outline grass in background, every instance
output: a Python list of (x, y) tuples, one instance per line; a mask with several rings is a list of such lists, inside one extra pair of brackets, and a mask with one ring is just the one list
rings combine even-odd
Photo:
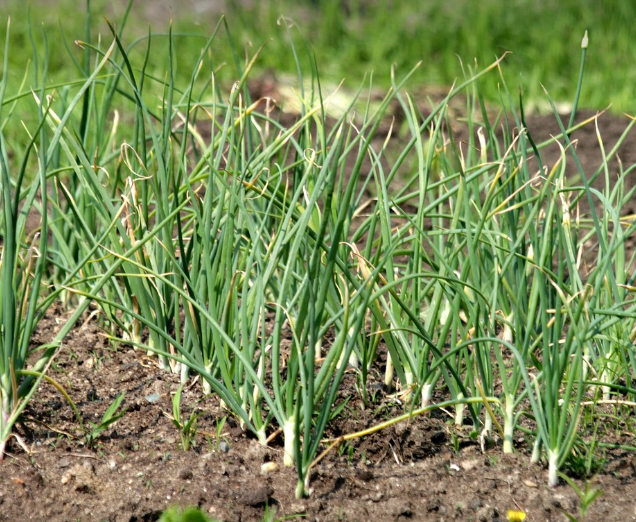
[[(258, 17), (240, 8), (239, 3), (230, 3), (228, 18), (236, 28), (236, 37), (256, 43), (271, 38), (274, 51), (264, 63), (276, 70), (290, 70), (290, 63), (285, 60), (285, 44), (273, 29), (277, 17), (281, 14), (296, 21), (315, 50), (319, 63), (325, 63), (324, 75), (335, 79), (359, 77), (374, 69), (376, 85), (387, 86), (390, 81), (388, 72), (393, 63), (403, 72), (420, 59), (424, 65), (414, 78), (414, 84), (448, 86), (458, 77), (458, 62), (473, 66), (475, 59), (481, 68), (508, 51), (512, 52), (503, 63), (504, 74), (513, 89), (520, 85), (524, 90), (527, 104), (536, 105), (549, 113), (541, 84), (545, 85), (553, 99), (571, 103), (571, 94), (575, 88), (579, 62), (570, 50), (577, 47), (584, 32), (588, 29), (595, 48), (588, 60), (589, 72), (580, 102), (583, 107), (601, 109), (612, 103), (616, 111), (633, 111), (630, 83), (635, 78), (636, 47), (632, 45), (631, 25), (636, 15), (636, 5), (616, 0), (601, 3), (590, 0), (567, 0), (556, 3), (521, 0), (460, 0), (453, 2), (438, 0), (416, 1), (366, 0), (314, 0), (303, 4), (281, 0), (257, 3)], [(482, 94), (492, 101), (498, 101), (498, 81), (492, 79), (481, 84)]]
[[(256, 65), (255, 75), (271, 70), (296, 74), (296, 63), (289, 50), (288, 34), (279, 22), (282, 15), (300, 27), (322, 67), (323, 80), (354, 82), (370, 71), (375, 71), (375, 86), (387, 89), (390, 85), (389, 69), (396, 63), (398, 73), (405, 74), (416, 62), (424, 61), (412, 80), (414, 85), (447, 87), (462, 75), (459, 60), (474, 68), (474, 59), (482, 68), (507, 51), (511, 51), (503, 65), (505, 76), (513, 91), (520, 85), (526, 94), (526, 110), (537, 108), (549, 112), (541, 84), (545, 85), (554, 101), (570, 102), (578, 71), (578, 61), (572, 54), (585, 30), (589, 30), (592, 43), (585, 86), (581, 95), (581, 108), (604, 109), (611, 103), (615, 112), (634, 112), (632, 87), (636, 82), (636, 47), (632, 43), (632, 22), (636, 17), (636, 5), (618, 0), (604, 2), (567, 0), (556, 3), (521, 0), (460, 0), (450, 3), (443, 0), (414, 1), (364, 0), (308, 0), (300, 3), (287, 0), (269, 0), (250, 4), (249, 9), (242, 7), (243, 2), (228, 2), (226, 14), (239, 55), (251, 54), (267, 41), (267, 50)], [(175, 70), (188, 75), (196, 62), (200, 49), (215, 26), (221, 13), (213, 8), (199, 12), (203, 3), (185, 2), (175, 9), (174, 35), (181, 51), (175, 59)], [(68, 0), (34, 0), (31, 14), (49, 30), (51, 44), (62, 50), (58, 26), (63, 28), (70, 42), (85, 35), (81, 17), (60, 17), (59, 13), (77, 9), (76, 3)], [(0, 13), (13, 15), (16, 50), (10, 58), (14, 82), (19, 82), (22, 67), (30, 57), (25, 3), (10, 1), (0, 6)], [(150, 2), (136, 2), (132, 9), (127, 34), (141, 38), (147, 33)], [(78, 70), (63, 51), (51, 56), (50, 81), (75, 76)], [(162, 65), (165, 61), (165, 36), (156, 36), (153, 41), (158, 45), (148, 64), (148, 72), (162, 78)], [(93, 11), (118, 21), (123, 14), (126, 2), (92, 1)], [(212, 51), (217, 65), (231, 61), (231, 51), (226, 42), (218, 41)], [(481, 85), (482, 94), (494, 103), (499, 99), (498, 82), (492, 78)], [(152, 19), (154, 32), (166, 34), (170, 10), (161, 3), (163, 19)], [(108, 35), (101, 16), (94, 16), (92, 31)], [(216, 79), (232, 81), (231, 67), (221, 67)], [(196, 34), (199, 38), (181, 38), (179, 34)], [(142, 44), (136, 52), (143, 54)]]

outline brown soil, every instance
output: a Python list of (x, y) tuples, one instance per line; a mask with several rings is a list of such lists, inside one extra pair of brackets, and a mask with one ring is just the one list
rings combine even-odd
[[(351, 443), (328, 455), (314, 470), (311, 479), (312, 495), (299, 501), (294, 495), (296, 484), (295, 470), (283, 468), (280, 439), (264, 449), (250, 434), (244, 432), (215, 396), (202, 398), (200, 382), (185, 389), (181, 408), (187, 418), (191, 411), (201, 412), (195, 448), (188, 452), (181, 450), (179, 434), (167, 415), (172, 413), (172, 397), (178, 386), (178, 376), (161, 371), (154, 360), (126, 346), (114, 349), (93, 322), (72, 331), (49, 374), (64, 386), (78, 406), (85, 421), (97, 422), (117, 395), (125, 390), (125, 416), (100, 435), (92, 448), (83, 444), (71, 406), (49, 384), (43, 384), (16, 430), (30, 450), (27, 454), (13, 438), (5, 461), (0, 467), (0, 520), (66, 520), (153, 521), (170, 505), (198, 506), (212, 517), (227, 521), (262, 520), (267, 510), (278, 518), (293, 515), (310, 520), (418, 520), (427, 521), (470, 520), (479, 521), (506, 520), (509, 508), (526, 510), (528, 521), (566, 520), (563, 509), (579, 517), (579, 502), (573, 489), (565, 485), (552, 489), (547, 487), (547, 472), (543, 467), (529, 464), (530, 449), (522, 438), (518, 439), (515, 455), (504, 455), (496, 442), (482, 452), (479, 442), (470, 438), (467, 431), (454, 429), (444, 411), (418, 418)], [(622, 521), (636, 519), (636, 458), (629, 451), (609, 450), (601, 454), (606, 461), (593, 483), (605, 491), (589, 510), (587, 520)], [(365, 409), (354, 390), (354, 375), (346, 376), (344, 394), (352, 397), (344, 412), (329, 429), (329, 436), (357, 431), (402, 413), (402, 408), (379, 389), (373, 404)], [(602, 161), (593, 124), (573, 134), (578, 141), (577, 152), (588, 174)], [(624, 130), (629, 120), (605, 115), (599, 119), (600, 133), (608, 150)], [(558, 132), (553, 117), (532, 117), (527, 122), (537, 142)], [(601, 435), (613, 443), (634, 445), (633, 437), (623, 424)], [(59, 317), (52, 316), (42, 322), (33, 343), (39, 344), (49, 339)], [(636, 163), (636, 149), (630, 137), (618, 153), (625, 167)], [(559, 150), (553, 146), (544, 153), (543, 162), (553, 166)], [(265, 475), (261, 467), (269, 461), (279, 467)], [(228, 419), (218, 440), (216, 428), (222, 418)]]

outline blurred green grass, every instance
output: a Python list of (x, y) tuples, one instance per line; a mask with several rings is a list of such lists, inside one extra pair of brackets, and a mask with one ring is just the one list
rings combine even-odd
[[(239, 53), (253, 54), (265, 42), (267, 50), (259, 57), (257, 71), (272, 70), (295, 73), (296, 67), (288, 41), (290, 33), (300, 43), (302, 37), (314, 51), (322, 78), (338, 81), (345, 77), (352, 88), (360, 84), (365, 74), (374, 71), (374, 85), (389, 87), (391, 66), (395, 64), (398, 73), (407, 71), (419, 60), (423, 62), (411, 85), (448, 86), (463, 75), (462, 68), (484, 67), (507, 51), (511, 51), (502, 64), (505, 79), (514, 93), (520, 85), (530, 108), (546, 107), (542, 84), (557, 102), (570, 102), (575, 90), (580, 58), (580, 43), (585, 30), (589, 30), (590, 45), (580, 106), (600, 110), (611, 104), (613, 112), (634, 112), (632, 87), (636, 82), (636, 48), (630, 30), (636, 18), (636, 3), (617, 0), (561, 0), (557, 2), (518, 0), (405, 0), (306, 0), (302, 2), (287, 0), (264, 0), (260, 2), (227, 2), (225, 13)], [(69, 43), (84, 37), (83, 17), (70, 13), (83, 13), (85, 2), (64, 0), (33, 0), (31, 11), (32, 26), (46, 28), (51, 52), (51, 81), (82, 75), (62, 47), (61, 26)], [(179, 69), (190, 72), (202, 47), (219, 20), (222, 7), (202, 9), (215, 3), (190, 0), (181, 2), (174, 12), (174, 32), (192, 35), (177, 38), (176, 62)], [(154, 33), (166, 33), (170, 15), (169, 1), (134, 2), (125, 38), (126, 43), (148, 32), (149, 23)], [(0, 6), (1, 17), (12, 16), (12, 71), (23, 70), (32, 54), (27, 21), (27, 3), (10, 0)], [(106, 41), (110, 38), (102, 15), (116, 22), (124, 12), (126, 0), (92, 0), (93, 31), (98, 27)], [(497, 76), (491, 76), (479, 86), (486, 99), (497, 100), (499, 96)], [(228, 56), (227, 39), (223, 38), (214, 46), (211, 56)], [(231, 81), (236, 78), (234, 66), (220, 68), (219, 79)], [(154, 53), (156, 75), (163, 76), (161, 54)], [(156, 35), (152, 45), (167, 48), (166, 39)], [(281, 15), (295, 26), (289, 34), (280, 20)], [(42, 46), (42, 34), (36, 34), (36, 45)], [(138, 45), (138, 57), (143, 53), (145, 42)], [(71, 50), (79, 60), (82, 52), (76, 48)], [(6, 25), (0, 22), (2, 34)]]
[[(527, 98), (535, 102), (544, 98), (542, 83), (556, 101), (570, 101), (575, 90), (580, 58), (580, 46), (585, 30), (589, 30), (590, 44), (581, 104), (586, 107), (600, 109), (611, 103), (615, 111), (633, 111), (632, 85), (636, 79), (636, 45), (633, 39), (633, 24), (636, 19), (636, 3), (617, 0), (561, 0), (557, 2), (518, 0), (426, 0), (422, 1), (356, 0), (345, 2), (334, 0), (315, 0), (312, 7), (301, 8), (287, 0), (273, 2), (261, 2), (256, 9), (260, 11), (257, 15), (236, 9), (230, 11), (233, 30), (243, 39), (259, 42), (271, 37), (275, 52), (269, 52), (263, 59), (265, 65), (278, 69), (290, 67), (284, 42), (273, 30), (279, 12), (295, 20), (308, 41), (312, 43), (322, 72), (334, 77), (357, 78), (370, 69), (374, 69), (376, 81), (388, 86), (391, 63), (404, 71), (420, 59), (424, 62), (415, 80), (426, 84), (449, 85), (461, 74), (459, 59), (466, 65), (484, 67), (507, 51), (513, 52), (505, 58), (503, 68), (506, 80), (512, 89), (521, 84)], [(497, 81), (481, 84), (484, 96), (492, 100), (498, 97)]]

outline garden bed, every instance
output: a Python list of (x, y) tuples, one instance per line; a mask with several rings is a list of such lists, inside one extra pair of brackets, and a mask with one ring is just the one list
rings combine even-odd
[[(160, 369), (156, 358), (124, 344), (115, 347), (91, 319), (71, 332), (53, 363), (48, 374), (65, 387), (86, 421), (98, 423), (108, 406), (124, 391), (123, 418), (101, 433), (89, 447), (68, 402), (51, 386), (45, 382), (28, 406), (16, 431), (27, 448), (22, 448), (13, 437), (0, 472), (0, 520), (60, 520), (155, 521), (168, 506), (199, 506), (208, 516), (225, 521), (275, 520), (287, 516), (310, 520), (473, 520), (478, 521), (507, 520), (507, 510), (524, 510), (528, 521), (566, 520), (563, 511), (579, 517), (580, 500), (571, 486), (547, 487), (545, 467), (528, 463), (532, 449), (523, 437), (516, 438), (514, 455), (504, 455), (498, 438), (482, 446), (465, 428), (453, 426), (451, 414), (439, 409), (339, 446), (311, 469), (309, 498), (295, 499), (296, 470), (283, 467), (283, 445), (277, 436), (264, 448), (221, 403), (217, 396), (203, 397), (199, 380), (187, 382), (180, 406), (186, 420), (191, 412), (200, 413), (194, 447), (188, 453), (182, 449), (179, 433), (172, 421), (174, 395), (180, 385), (178, 376)], [(633, 501), (636, 490), (636, 459), (630, 450), (599, 448), (595, 457), (597, 474), (589, 485), (604, 492), (591, 506), (586, 520), (623, 521), (636, 518)], [(356, 372), (346, 372), (336, 403), (348, 400), (342, 413), (329, 424), (325, 437), (336, 437), (368, 428), (405, 412), (399, 398), (386, 392), (381, 385), (386, 353), (382, 348), (370, 376), (372, 399), (365, 407), (356, 390)], [(605, 413), (614, 416), (594, 435), (600, 443), (634, 446), (634, 418), (621, 416), (624, 410), (607, 407)], [(588, 125), (571, 136), (578, 141), (577, 155), (591, 172), (602, 162), (594, 125)], [(627, 119), (602, 115), (597, 122), (608, 150), (623, 132)], [(34, 346), (50, 341), (64, 312), (51, 311), (39, 326), (33, 341)], [(532, 116), (527, 123), (536, 141), (557, 133), (553, 117)], [(636, 162), (634, 140), (630, 136), (618, 153), (625, 166)], [(556, 146), (542, 156), (546, 164), (553, 164), (559, 155)], [(628, 250), (634, 252), (634, 238), (628, 238)], [(577, 479), (580, 488), (588, 481)]]

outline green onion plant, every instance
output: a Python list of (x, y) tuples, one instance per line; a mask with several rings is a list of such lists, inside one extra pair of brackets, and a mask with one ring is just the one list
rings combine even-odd
[[(194, 437), (197, 416), (180, 419), (179, 404), (184, 383), (197, 374), (204, 394), (211, 394), (265, 445), (282, 433), (284, 464), (297, 467), (297, 497), (311, 494), (309, 478), (329, 424), (347, 405), (339, 393), (347, 380), (355, 383), (365, 406), (369, 404), (370, 379), (385, 356), (384, 389), (405, 400), (402, 420), (431, 411), (440, 405), (454, 407), (457, 430), (467, 425), (485, 441), (499, 435), (508, 454), (521, 434), (533, 440), (533, 461), (547, 461), (551, 486), (578, 443), (583, 407), (611, 402), (619, 392), (634, 396), (635, 281), (626, 242), (636, 229), (625, 209), (636, 191), (627, 184), (633, 165), (612, 174), (610, 164), (634, 123), (608, 151), (599, 135), (603, 164), (592, 174), (581, 165), (572, 141), (581, 124), (559, 122), (560, 135), (537, 144), (526, 126), (523, 99), (513, 103), (498, 61), (480, 71), (463, 70), (465, 79), (429, 110), (405, 89), (421, 63), (400, 78), (392, 71), (392, 88), (377, 101), (371, 76), (333, 112), (336, 95), (322, 84), (314, 55), (286, 22), (280, 21), (298, 77), (293, 116), (269, 98), (253, 99), (249, 82), (266, 46), (243, 58), (228, 24), (223, 18), (202, 45), (193, 70), (183, 71), (173, 28), (128, 42), (124, 27), (133, 2), (129, 2), (119, 29), (107, 21), (109, 39), (95, 38), (89, 3), (80, 60), (70, 44), (66, 48), (79, 76), (51, 91), (46, 80), (48, 53), (41, 68), (34, 51), (34, 69), (14, 96), (1, 84), (0, 172), (1, 206), (0, 457), (20, 415), (71, 328), (90, 308), (112, 340), (157, 354), (164, 370), (178, 372), (182, 382), (174, 401), (174, 424), (182, 431), (184, 450)], [(34, 349), (30, 343), (38, 322), (56, 302), (70, 310), (69, 319), (50, 344)], [(21, 144), (11, 138), (14, 106), (31, 103), (37, 116)], [(499, 70), (500, 105), (485, 104), (481, 88)], [(461, 94), (465, 96), (465, 121), (459, 125), (452, 113)], [(237, 81), (230, 86), (219, 79), (224, 58)], [(546, 165), (543, 150), (560, 146), (560, 160)], [(34, 233), (25, 226), (31, 214), (40, 220)], [(164, 72), (156, 74), (155, 53), (163, 57)], [(573, 107), (576, 113), (584, 69), (583, 65)], [(567, 176), (568, 164), (575, 167), (578, 177)], [(229, 57), (218, 57), (218, 47), (229, 50)], [(4, 64), (7, 71), (9, 38), (7, 34)], [(391, 113), (402, 118), (386, 125)]]

